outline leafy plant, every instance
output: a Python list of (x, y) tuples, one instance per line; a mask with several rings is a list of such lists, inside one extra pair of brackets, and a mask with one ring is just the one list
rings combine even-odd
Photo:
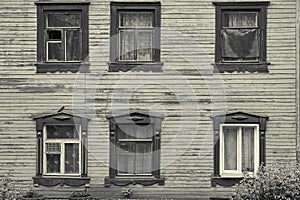
[(74, 191), (69, 198), (71, 200), (76, 200), (79, 199), (77, 200), (86, 199), (88, 200), (93, 198), (92, 197), (91, 194), (87, 193), (87, 192), (86, 188), (85, 190), (81, 192), (82, 191)]
[(0, 199), (7, 200), (14, 200), (20, 197), (21, 192), (20, 191), (15, 185), (15, 182), (13, 181), (11, 173), (9, 171), (9, 173), (0, 179)]
[(255, 177), (250, 174), (245, 174), (244, 178), (238, 186), (235, 193), (233, 197), (234, 200), (263, 200), (267, 199), (278, 200), (300, 200), (300, 169), (299, 164), (296, 163), (282, 164), (277, 163), (266, 167), (261, 165)]
[(31, 199), (29, 198), (36, 199), (44, 199), (43, 196), (44, 195), (39, 194), (33, 190), (30, 190), (26, 192), (22, 197), (24, 199)]

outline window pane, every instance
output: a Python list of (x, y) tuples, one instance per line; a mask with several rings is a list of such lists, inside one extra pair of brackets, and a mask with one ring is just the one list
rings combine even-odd
[(119, 124), (117, 128), (118, 139), (151, 139), (153, 135), (153, 126), (150, 124), (139, 124), (141, 125), (135, 124)]
[(118, 166), (118, 172), (122, 174), (134, 174), (134, 164), (135, 148), (135, 144), (131, 142), (124, 142), (118, 144)]
[(224, 29), (222, 32), (222, 57), (233, 58), (255, 58), (259, 57), (259, 49), (258, 30), (256, 29)]
[(120, 15), (120, 26), (123, 27), (127, 26), (142, 27), (152, 27), (153, 13), (149, 12), (121, 12)]
[(48, 27), (76, 27), (80, 26), (81, 23), (80, 14), (66, 14), (61, 13), (57, 14), (48, 14)]
[(223, 19), (224, 21), (223, 27), (257, 27), (257, 13), (255, 12), (225, 12), (224, 15)]
[(61, 143), (46, 143), (46, 152), (49, 153), (60, 153), (61, 151)]
[(79, 173), (79, 144), (65, 144), (65, 173)]
[(254, 171), (254, 128), (252, 127), (248, 127), (250, 128), (243, 128), (242, 137), (242, 171)]
[(72, 61), (76, 60), (80, 60), (80, 45), (81, 47), (80, 40), (80, 30), (66, 30), (66, 60)]
[(51, 41), (62, 41), (62, 34), (61, 30), (48, 30), (47, 32), (48, 36), (48, 40)]
[(64, 51), (63, 53), (62, 43), (49, 43), (48, 41), (48, 60), (55, 61), (60, 61), (64, 60), (64, 55), (63, 57)]
[(47, 163), (47, 173), (60, 173), (60, 154), (48, 154), (46, 155)]
[(137, 46), (137, 59), (143, 61), (147, 61), (152, 60), (152, 30), (147, 31), (145, 30), (143, 31), (138, 31)]
[(151, 173), (152, 169), (152, 143), (150, 142), (144, 143), (138, 142), (140, 143), (136, 143), (136, 155), (135, 153), (136, 159), (136, 174), (147, 174)]
[(79, 138), (79, 133), (78, 135), (79, 127), (80, 126), (74, 125), (48, 125), (46, 126), (47, 138)]
[(237, 130), (239, 129), (232, 127), (225, 127), (223, 131), (224, 131), (224, 169), (227, 170), (237, 170)]
[(134, 56), (135, 44), (135, 40), (134, 31), (132, 30), (124, 30), (120, 31), (120, 59), (123, 60), (135, 60)]

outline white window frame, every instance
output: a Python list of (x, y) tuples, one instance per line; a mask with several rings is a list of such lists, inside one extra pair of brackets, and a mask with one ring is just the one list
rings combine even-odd
[[(242, 146), (241, 148), (242, 142), (242, 128), (247, 127), (253, 127), (254, 129), (254, 175), (256, 174), (259, 167), (259, 125), (257, 124), (220, 124), (220, 176), (223, 177), (234, 177), (232, 178), (239, 177), (243, 177), (243, 173), (241, 168), (242, 166)], [(237, 170), (225, 170), (224, 167), (224, 152), (225, 154), (224, 147), (225, 149), (224, 142), (224, 135), (223, 128), (225, 127), (235, 127), (238, 129), (237, 138)]]
[[(43, 138), (43, 175), (49, 176), (59, 176), (63, 175), (68, 176), (72, 176), (76, 175), (80, 176), (81, 174), (81, 167), (82, 160), (81, 156), (82, 152), (81, 143), (81, 125), (79, 124), (47, 124), (43, 126), (43, 133), (44, 131)], [(78, 144), (79, 146), (79, 172), (77, 173), (70, 173), (66, 174), (65, 171), (65, 144)], [(60, 173), (47, 173), (47, 156), (46, 147), (47, 143), (60, 143), (61, 148), (60, 153)], [(47, 139), (47, 131), (46, 126), (48, 125), (53, 125), (70, 126), (74, 126), (78, 127), (78, 138), (62, 138), (54, 139), (56, 138)]]

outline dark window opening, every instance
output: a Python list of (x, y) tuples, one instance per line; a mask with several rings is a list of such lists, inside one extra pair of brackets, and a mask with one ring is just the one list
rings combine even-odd
[(216, 10), (216, 32), (214, 72), (232, 72), (234, 71), (243, 72), (247, 71), (252, 72), (267, 72), (268, 70), (267, 65), (269, 65), (266, 60), (266, 41), (267, 7), (270, 2), (258, 2), (252, 3), (234, 2), (230, 3), (222, 2), (215, 2)]

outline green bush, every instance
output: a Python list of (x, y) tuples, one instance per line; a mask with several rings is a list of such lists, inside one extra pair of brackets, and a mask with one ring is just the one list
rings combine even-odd
[(239, 184), (233, 197), (234, 200), (289, 200), (300, 200), (300, 169), (299, 164), (296, 163), (282, 164), (277, 163), (266, 167), (262, 165), (258, 171), (256, 177), (250, 174), (246, 174), (243, 180)]
[(14, 200), (19, 198), (21, 193), (19, 189), (17, 188), (16, 187), (14, 182), (10, 173), (9, 173), (3, 177), (1, 177), (0, 182), (0, 199), (3, 200)]

